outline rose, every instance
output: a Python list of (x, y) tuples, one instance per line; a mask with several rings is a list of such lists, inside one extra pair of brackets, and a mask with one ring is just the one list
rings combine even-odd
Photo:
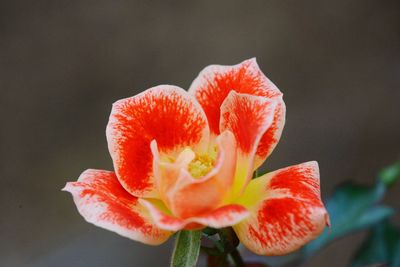
[(149, 244), (159, 244), (167, 240), (172, 233), (184, 229), (188, 230), (201, 229), (207, 226), (217, 228), (232, 226), (242, 243), (255, 253), (266, 255), (281, 255), (295, 250), (320, 234), (329, 221), (327, 213), (320, 197), (319, 175), (318, 164), (314, 161), (292, 166), (269, 173), (252, 180), (253, 173), (264, 161), (279, 141), (285, 120), (285, 107), (280, 90), (261, 72), (254, 58), (233, 66), (212, 65), (205, 68), (193, 82), (188, 92), (174, 86), (162, 85), (149, 89), (138, 95), (117, 101), (113, 106), (106, 132), (109, 150), (113, 161), (115, 172), (89, 169), (82, 173), (77, 182), (69, 182), (64, 189), (72, 193), (76, 206), (83, 217), (89, 222), (129, 238)]

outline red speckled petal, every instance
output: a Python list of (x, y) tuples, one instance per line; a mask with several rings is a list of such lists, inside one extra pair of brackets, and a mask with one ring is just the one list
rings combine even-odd
[(140, 199), (141, 203), (148, 208), (148, 210), (151, 215), (154, 222), (159, 228), (170, 231), (178, 231), (183, 229), (190, 230), (194, 230), (201, 229), (207, 226), (214, 228), (221, 228), (235, 225), (249, 216), (249, 211), (243, 206), (236, 204), (225, 205), (208, 213), (201, 215), (184, 219), (178, 218), (169, 213), (160, 200), (148, 200)]
[(241, 94), (234, 91), (231, 91), (221, 106), (221, 111), (220, 130), (229, 130), (234, 133), (238, 146), (238, 158), (233, 197), (238, 196), (242, 191), (251, 178), (254, 168), (254, 162), (258, 145), (266, 130), (270, 127), (273, 122), (275, 111), (278, 104), (276, 100), (263, 97), (245, 94)]
[(319, 173), (318, 164), (315, 162), (308, 162), (275, 171), (253, 180), (249, 183), (248, 187), (237, 203), (245, 206), (251, 211), (251, 216), (233, 227), (242, 243), (249, 249), (255, 253), (262, 255), (281, 255), (286, 254), (298, 249), (305, 244), (318, 236), (329, 223), (329, 217), (320, 197)]
[(195, 99), (182, 89), (174, 86), (162, 85), (147, 90), (136, 96), (117, 101), (113, 106), (107, 130), (107, 137), (110, 153), (113, 160), (115, 170), (119, 180), (126, 190), (137, 197), (158, 197), (154, 184), (154, 180), (152, 172), (152, 154), (150, 148), (150, 142), (156, 139), (161, 153), (165, 153), (172, 156), (183, 148), (189, 146), (196, 150), (204, 150), (208, 144), (209, 136), (209, 130), (205, 114)]
[(256, 167), (262, 164), (265, 159), (272, 151), (280, 139), (285, 120), (285, 105), (282, 99), (282, 94), (276, 86), (263, 74), (258, 65), (255, 58), (253, 58), (236, 65), (231, 66), (211, 65), (202, 70), (198, 76), (193, 82), (189, 90), (189, 92), (195, 96), (203, 108), (207, 116), (211, 131), (214, 135), (218, 135), (221, 129), (219, 128), (220, 122), (220, 108), (225, 99), (232, 90), (234, 90), (239, 93), (265, 97), (271, 99), (276, 99), (279, 103), (274, 115), (274, 119), (271, 126), (264, 134), (257, 151), (257, 156), (255, 160)]
[(273, 99), (277, 101), (277, 107), (276, 105), (273, 121), (269, 128), (266, 131), (259, 142), (256, 154), (254, 161), (254, 169), (258, 168), (272, 152), (278, 143), (280, 139), (284, 127), (285, 121), (286, 111), (286, 107), (282, 97), (277, 97)]
[(230, 131), (225, 131), (216, 138), (218, 150), (215, 164), (211, 170), (203, 177), (195, 178), (187, 171), (188, 165), (193, 159), (195, 155), (190, 149), (184, 150), (173, 163), (164, 162), (160, 159), (156, 142), (152, 142), (151, 146), (154, 158), (154, 171), (157, 187), (159, 190), (160, 196), (164, 201), (173, 214), (180, 218), (188, 218), (209, 212), (222, 205), (234, 181), (234, 175), (236, 163), (236, 144), (234, 136)]
[(125, 237), (148, 244), (157, 245), (162, 243), (167, 240), (172, 233), (158, 228), (152, 222), (146, 209), (142, 205), (138, 203), (138, 199), (127, 192), (120, 184), (114, 172), (89, 169), (82, 173), (77, 182), (68, 182), (63, 190), (71, 193), (78, 210), (85, 220), (95, 225), (117, 233)]

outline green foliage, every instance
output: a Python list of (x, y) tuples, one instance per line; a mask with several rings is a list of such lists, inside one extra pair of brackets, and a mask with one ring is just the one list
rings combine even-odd
[(393, 185), (396, 181), (400, 180), (400, 160), (380, 171), (377, 183), (373, 186), (366, 186), (356, 185), (352, 183), (348, 183), (341, 186), (336, 189), (332, 197), (326, 201), (326, 207), (329, 213), (331, 221), (331, 229), (327, 229), (315, 240), (304, 247), (302, 251), (306, 258), (311, 256), (321, 248), (334, 240), (353, 232), (373, 227), (379, 227), (377, 225), (394, 214), (393, 208), (378, 204), (384, 196), (388, 187)]
[(201, 231), (185, 231), (183, 230), (178, 233), (176, 237), (175, 245), (172, 257), (171, 267), (194, 267), (196, 264), (199, 255), (201, 242), (201, 235), (202, 235)]
[(379, 181), (375, 186), (371, 187), (357, 185), (350, 183), (345, 184), (339, 187), (334, 193), (332, 197), (326, 203), (326, 207), (330, 215), (331, 221), (331, 228), (324, 231), (318, 238), (307, 245), (303, 248), (303, 252), (307, 258), (312, 255), (321, 248), (330, 242), (352, 232), (368, 228), (391, 216), (395, 212), (391, 208), (381, 205), (375, 205), (383, 198), (385, 191), (385, 185)]
[(213, 245), (212, 247), (204, 246), (201, 247), (202, 251), (208, 254), (208, 267), (226, 267), (230, 266), (229, 261), (233, 261), (234, 266), (241, 267), (245, 266), (242, 258), (237, 248), (240, 242), (235, 233), (232, 227), (223, 228), (219, 229), (208, 228), (203, 229), (203, 234)]
[(385, 168), (379, 173), (379, 177), (382, 182), (387, 186), (389, 186), (393, 185), (396, 181), (400, 179), (400, 161), (397, 162)]
[(366, 240), (356, 254), (353, 261), (352, 266), (355, 267), (360, 267), (372, 264), (380, 263), (384, 263), (388, 266), (399, 267), (400, 265), (400, 231), (391, 225), (387, 222), (383, 222), (373, 227), (368, 236)]

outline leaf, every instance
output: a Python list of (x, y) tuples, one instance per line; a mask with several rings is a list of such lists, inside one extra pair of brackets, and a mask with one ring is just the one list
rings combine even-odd
[(380, 263), (384, 263), (390, 266), (400, 266), (400, 261), (399, 263), (400, 255), (400, 231), (393, 226), (386, 222), (382, 222), (374, 227), (370, 232), (370, 233), (366, 240), (361, 247), (357, 252), (354, 258), (352, 265), (354, 267), (359, 267), (364, 266), (369, 264)]
[(395, 250), (394, 258), (393, 259), (392, 266), (400, 266), (400, 243), (399, 241)]
[(379, 173), (379, 177), (382, 182), (388, 187), (392, 185), (398, 180), (400, 179), (400, 161), (397, 162), (385, 168)]
[(178, 233), (176, 238), (175, 245), (172, 257), (171, 263), (171, 267), (194, 267), (197, 262), (200, 250), (201, 240), (201, 231), (187, 231), (183, 230)]
[(385, 185), (379, 181), (374, 187), (361, 186), (350, 183), (342, 185), (335, 191), (333, 195), (326, 203), (326, 207), (330, 216), (331, 222), (331, 228), (326, 230), (315, 240), (306, 245), (302, 250), (306, 257), (310, 256), (328, 243), (349, 233), (367, 228), (375, 224), (392, 215), (394, 212), (391, 208), (384, 206), (374, 206), (377, 202), (381, 200), (385, 192)]

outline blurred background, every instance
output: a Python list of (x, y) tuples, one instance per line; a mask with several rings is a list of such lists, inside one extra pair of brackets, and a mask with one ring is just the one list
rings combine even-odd
[[(80, 173), (87, 168), (112, 169), (105, 137), (105, 130), (112, 103), (121, 98), (131, 96), (157, 84), (173, 84), (187, 89), (202, 68), (211, 63), (234, 64), (255, 56), (262, 70), (284, 92), (287, 109), (287, 121), (281, 141), (264, 167), (271, 170), (314, 159), (320, 163), (323, 197), (329, 196), (336, 186), (345, 180), (351, 179), (366, 184), (373, 183), (378, 170), (399, 158), (400, 146), (400, 2), (394, 0), (322, 1), (160, 1), (36, 1), (0, 1), (0, 210), (0, 266), (167, 266), (171, 250), (171, 241), (159, 247), (148, 247), (86, 223), (78, 213), (69, 194), (60, 191), (67, 181), (76, 180)], [(305, 266), (345, 266), (365, 233), (359, 233), (334, 243), (312, 258)], [(386, 202), (400, 209), (400, 190), (398, 185), (387, 195)]]

